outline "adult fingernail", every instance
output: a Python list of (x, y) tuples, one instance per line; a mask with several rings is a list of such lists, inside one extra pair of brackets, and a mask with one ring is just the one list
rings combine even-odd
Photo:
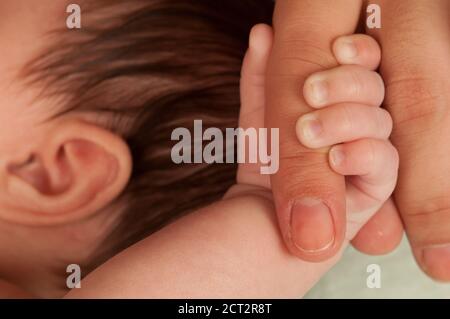
[(334, 167), (338, 167), (341, 166), (345, 159), (345, 154), (342, 148), (342, 146), (334, 146), (330, 151), (330, 155), (331, 163)]
[(292, 242), (301, 252), (312, 254), (327, 250), (329, 248), (333, 245), (335, 238), (334, 222), (329, 208), (323, 201), (313, 198), (305, 198), (298, 201), (293, 205), (291, 213), (291, 226), (290, 231)]
[(335, 54), (336, 54), (338, 59), (342, 64), (342, 62), (346, 63), (350, 63), (354, 61), (358, 54), (357, 48), (353, 41), (349, 39), (343, 38), (342, 38), (336, 42), (336, 50)]
[(328, 97), (328, 86), (326, 81), (322, 78), (318, 76), (314, 76), (307, 80), (307, 86), (306, 95), (308, 95), (308, 102), (313, 106), (319, 107), (323, 106), (327, 103)]
[(425, 270), (429, 275), (438, 280), (446, 281), (450, 281), (450, 244), (446, 245), (442, 245), (438, 246), (430, 247), (423, 249), (423, 261)]
[(321, 122), (318, 118), (314, 113), (310, 113), (305, 115), (300, 118), (297, 124), (297, 133), (299, 140), (307, 146), (314, 143), (321, 135), (323, 131), (323, 127)]

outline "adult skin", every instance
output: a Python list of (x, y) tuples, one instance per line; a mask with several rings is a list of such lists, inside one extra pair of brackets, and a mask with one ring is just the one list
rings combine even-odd
[[(382, 28), (376, 31), (368, 30), (381, 44), (383, 52), (381, 70), (387, 88), (385, 106), (394, 118), (394, 132), (392, 139), (400, 154), (400, 178), (395, 194), (395, 198), (417, 261), (424, 270), (435, 279), (450, 280), (450, 245), (450, 210), (450, 92), (450, 29), (449, 22), (450, 2), (446, 0), (401, 0), (395, 1), (380, 0), (371, 2), (381, 6)], [(332, 57), (332, 42), (338, 36), (355, 33), (361, 13), (369, 3), (361, 1), (338, 1), (278, 0), (274, 20), (275, 37), (273, 53), (269, 64), (267, 92), (269, 107), (266, 123), (268, 127), (280, 127), (280, 140), (284, 142), (280, 146), (280, 170), (272, 178), (272, 182), (280, 225), (287, 245), (291, 252), (303, 259), (311, 261), (324, 260), (335, 254), (343, 239), (345, 214), (344, 180), (332, 173), (327, 164), (326, 150), (309, 151), (295, 147), (295, 127), (298, 116), (311, 110), (302, 96), (303, 83), (311, 73), (328, 68), (337, 63)], [(388, 202), (374, 219), (359, 234), (355, 243), (361, 250), (374, 253), (387, 251), (395, 246), (401, 234), (401, 229), (393, 202)], [(320, 199), (326, 205), (313, 207), (297, 205), (305, 198)], [(384, 235), (378, 244), (373, 239), (380, 230)], [(355, 89), (359, 86), (355, 79)]]
[[(334, 173), (328, 165), (328, 148), (315, 151), (299, 147), (295, 127), (297, 119), (302, 115), (312, 110), (303, 98), (301, 91), (306, 78), (312, 73), (334, 67), (338, 65), (331, 51), (331, 42), (340, 35), (353, 34), (357, 27), (362, 4), (361, 1), (314, 1), (282, 0), (277, 1), (273, 24), (275, 37), (266, 77), (267, 97), (266, 126), (280, 128), (280, 167), (278, 172), (272, 176), (271, 181), (281, 231), (290, 251), (307, 261), (322, 261), (334, 255), (339, 249), (344, 239), (345, 229), (345, 187), (344, 178)], [(323, 203), (312, 208), (310, 203), (318, 203), (318, 199)]]
[(400, 211), (415, 257), (422, 269), (432, 277), (439, 280), (450, 281), (450, 51), (450, 0), (402, 0), (398, 1), (378, 0), (383, 15), (383, 25), (381, 29), (373, 33), (383, 48), (381, 71), (387, 88), (385, 106), (393, 117), (395, 124), (392, 140), (401, 155), (400, 174), (395, 195), (396, 204)]

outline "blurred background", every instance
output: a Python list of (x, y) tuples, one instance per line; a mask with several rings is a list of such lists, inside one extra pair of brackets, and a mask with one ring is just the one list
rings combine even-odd
[[(326, 275), (322, 279), (305, 297), (310, 299), (315, 298), (399, 298), (405, 298), (409, 299), (414, 298), (450, 298), (450, 284), (441, 283), (434, 281), (425, 275), (420, 269), (416, 263), (412, 254), (408, 241), (405, 237), (399, 247), (393, 252), (384, 256), (370, 256), (360, 253), (352, 247), (347, 249), (341, 261)], [(367, 278), (372, 274), (367, 271), (367, 265), (376, 264), (380, 267), (381, 288), (369, 288), (367, 284)]]

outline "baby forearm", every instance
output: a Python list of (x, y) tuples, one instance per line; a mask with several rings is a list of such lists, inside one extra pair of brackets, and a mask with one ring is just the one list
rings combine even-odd
[(96, 270), (82, 282), (82, 288), (71, 292), (67, 297), (74, 297), (175, 298), (268, 297), (301, 297), (320, 277), (334, 263), (336, 259), (320, 264), (313, 264), (302, 261), (288, 253), (281, 239), (271, 201), (258, 196), (249, 195), (223, 200), (190, 215), (176, 222), (120, 254)]

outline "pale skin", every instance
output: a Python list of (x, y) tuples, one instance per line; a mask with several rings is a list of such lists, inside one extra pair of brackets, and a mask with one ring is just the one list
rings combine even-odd
[[(24, 187), (16, 188), (15, 194), (9, 194), (2, 183), (0, 202), (0, 286), (3, 294), (21, 296), (25, 294), (37, 297), (56, 297), (65, 295), (65, 266), (70, 263), (84, 263), (113, 225), (117, 212), (103, 209), (122, 191), (127, 182), (131, 167), (128, 150), (119, 137), (98, 127), (89, 116), (74, 114), (50, 121), (44, 122), (52, 113), (52, 107), (58, 107), (56, 101), (43, 101), (34, 99), (34, 92), (16, 82), (15, 71), (32, 58), (35, 51), (49, 43), (43, 34), (64, 22), (65, 7), (70, 1), (54, 0), (42, 1), (35, 7), (27, 0), (4, 1), (0, 3), (2, 18), (1, 36), (2, 58), (0, 62), (0, 108), (2, 124), (0, 128), (0, 149), (2, 156), (0, 170), (2, 181), (21, 176)], [(292, 275), (288, 284), (302, 272), (306, 276), (311, 267), (319, 272), (311, 278), (313, 282), (323, 274), (322, 267), (328, 268), (333, 263), (316, 265), (293, 260), (284, 249), (271, 214), (266, 206), (249, 200), (246, 205), (252, 205), (259, 212), (250, 225), (260, 223), (265, 236), (258, 232), (255, 238), (266, 245), (265, 238), (272, 239), (272, 246), (264, 245), (264, 254), (254, 254), (248, 262), (264, 262), (263, 258), (276, 256), (273, 269), (279, 266), (288, 267), (283, 261), (289, 261), (299, 273), (287, 272)], [(37, 183), (26, 184), (44, 172), (55, 178), (50, 186), (66, 190), (67, 180), (57, 180), (61, 168), (54, 160), (55, 150), (65, 146), (74, 139), (87, 141), (91, 147), (83, 149), (88, 153), (69, 153), (71, 161), (77, 165), (68, 171), (76, 178), (70, 180), (74, 188), (81, 187), (76, 183), (81, 180), (87, 182), (88, 190), (103, 195), (93, 198), (74, 192), (55, 192)], [(143, 282), (136, 267), (147, 262), (148, 255), (141, 260), (132, 247), (129, 262), (119, 257), (115, 259), (122, 269), (111, 267), (103, 275), (100, 269), (92, 275), (93, 288), (87, 294), (107, 295), (104, 290), (117, 288), (117, 282), (106, 280), (102, 284), (98, 278), (117, 275), (122, 278), (136, 278), (135, 283), (141, 282), (139, 297), (151, 296), (152, 292), (143, 287), (148, 281)], [(357, 235), (366, 243), (371, 240), (379, 243), (380, 239), (373, 230), (383, 230), (386, 235), (398, 233), (399, 228), (394, 227), (391, 233), (388, 228), (400, 224), (390, 222), (377, 223), (383, 227), (372, 227), (375, 223), (371, 222), (363, 228), (371, 230)], [(397, 215), (393, 214), (392, 202), (388, 201), (382, 210), (377, 213), (378, 221), (392, 221)], [(284, 294), (299, 296), (313, 283), (308, 281), (302, 286), (276, 290)], [(55, 203), (64, 208), (42, 215), (30, 209), (37, 202), (48, 208), (54, 207)], [(110, 176), (95, 167), (104, 167), (106, 162), (117, 173), (109, 187), (96, 181), (110, 180)], [(34, 162), (31, 166), (22, 166), (33, 152), (47, 160)], [(302, 99), (303, 81), (298, 81), (294, 86), (295, 98)], [(230, 260), (230, 268), (234, 265), (236, 251), (226, 250), (222, 255)], [(243, 286), (242, 294), (268, 293), (265, 287), (250, 291), (248, 286), (246, 291)], [(292, 130), (296, 146), (300, 145), (295, 133), (295, 125), (299, 118), (299, 114), (292, 119)], [(210, 218), (205, 220), (207, 227), (218, 227), (218, 220)], [(427, 48), (434, 54), (445, 56), (445, 50)], [(370, 64), (363, 64), (369, 69), (378, 64), (378, 59), (372, 59)], [(233, 234), (248, 239), (249, 231)], [(185, 231), (183, 220), (173, 226)], [(6, 168), (9, 164), (15, 164), (14, 175)], [(439, 224), (437, 216), (432, 222), (445, 230), (445, 224)], [(448, 136), (445, 132), (440, 135), (431, 135), (433, 139)], [(82, 174), (91, 171), (99, 173), (93, 180), (91, 174)], [(196, 222), (202, 216), (200, 212), (192, 217)], [(444, 76), (450, 74), (445, 72), (445, 63), (440, 65)], [(444, 152), (438, 159), (446, 164)], [(265, 251), (265, 247), (276, 247), (275, 251)], [(144, 247), (150, 239), (134, 247)], [(249, 284), (256, 282), (258, 278), (249, 278)], [(219, 246), (227, 245), (227, 236)], [(436, 37), (441, 37), (446, 32), (436, 33)], [(10, 204), (11, 197), (16, 205), (12, 208)], [(128, 283), (129, 292), (128, 296), (134, 296)], [(305, 72), (305, 79), (314, 72)], [(166, 269), (175, 269), (169, 262)], [(54, 141), (53, 136), (65, 137)], [(231, 293), (225, 288), (222, 295)], [(183, 287), (171, 286), (180, 291)], [(448, 12), (444, 10), (436, 10), (433, 6), (433, 11)], [(343, 63), (358, 64), (347, 60)], [(446, 128), (442, 120), (442, 132)], [(267, 216), (259, 222), (261, 215)], [(15, 21), (25, 21), (19, 25)], [(421, 153), (429, 149), (421, 148)], [(61, 270), (55, 274), (54, 269)], [(92, 159), (103, 159), (98, 162)], [(329, 164), (325, 155), (325, 163)], [(101, 154), (106, 156), (91, 156)], [(250, 269), (256, 268), (251, 264)]]
[[(320, 87), (309, 87), (302, 98), (295, 92), (312, 73), (328, 69), (343, 61), (353, 64), (364, 57), (364, 49), (357, 43), (348, 43), (342, 56), (333, 56), (333, 41), (338, 37), (354, 33), (358, 26), (361, 14), (369, 3), (376, 3), (381, 7), (382, 29), (366, 30), (369, 34), (373, 34), (383, 47), (381, 71), (387, 87), (385, 106), (394, 118), (393, 144), (399, 149), (401, 159), (399, 181), (394, 196), (363, 229), (353, 241), (354, 246), (366, 253), (377, 254), (388, 252), (395, 248), (402, 234), (403, 222), (416, 259), (425, 273), (438, 280), (450, 280), (450, 196), (450, 146), (448, 137), (450, 133), (450, 92), (449, 88), (450, 76), (450, 2), (446, 0), (421, 0), (331, 1), (321, 0), (315, 1), (277, 0), (274, 22), (275, 33), (274, 48), (269, 64), (267, 93), (268, 103), (266, 126), (281, 127), (280, 136), (284, 141), (280, 149), (281, 160), (279, 172), (272, 177), (272, 183), (280, 228), (290, 251), (301, 259), (322, 262), (339, 251), (345, 234), (345, 211), (344, 180), (327, 166), (327, 147), (311, 152), (308, 148), (298, 149), (295, 128), (298, 117), (325, 103), (331, 103), (335, 97), (322, 94), (313, 99), (313, 94), (320, 92)], [(315, 209), (324, 216), (320, 220), (310, 219), (311, 214), (303, 214), (302, 209), (295, 210), (294, 204), (305, 198), (316, 198), (322, 201), (325, 209)], [(301, 238), (305, 225), (318, 229), (315, 242), (311, 237)], [(364, 82), (354, 77), (355, 89), (364, 91)], [(323, 79), (332, 86), (333, 80), (331, 76)], [(331, 215), (324, 214), (327, 209)], [(397, 206), (402, 219), (398, 215)]]
[(52, 43), (46, 33), (65, 24), (65, 8), (71, 1), (53, 0), (34, 2), (26, 0), (0, 1), (0, 45), (1, 49), (0, 68), (0, 236), (0, 297), (8, 296), (61, 297), (67, 292), (65, 282), (67, 265), (74, 263), (82, 265), (86, 263), (113, 226), (119, 211), (104, 208), (122, 192), (127, 183), (131, 169), (131, 159), (125, 142), (118, 136), (102, 128), (94, 122), (90, 114), (72, 114), (48, 121), (60, 105), (60, 101), (36, 98), (37, 91), (20, 81), (18, 73), (37, 53)]
[[(338, 256), (322, 263), (311, 263), (303, 261), (290, 254), (283, 243), (278, 230), (268, 176), (259, 174), (260, 163), (239, 166), (237, 184), (231, 188), (223, 199), (172, 224), (116, 256), (90, 274), (82, 283), (82, 288), (70, 292), (66, 297), (75, 298), (224, 298), (301, 297), (337, 262)], [(347, 179), (347, 215), (348, 225), (344, 247), (389, 197), (396, 182), (398, 159), (397, 152), (388, 140), (392, 127), (392, 121), (388, 113), (377, 106), (382, 99), (384, 91), (381, 79), (371, 70), (379, 61), (379, 49), (374, 40), (366, 36), (358, 35), (353, 38), (374, 49), (366, 54), (368, 59), (356, 67), (359, 74), (366, 78), (370, 93), (365, 98), (366, 105), (355, 102), (345, 110), (341, 107), (324, 105), (321, 110), (312, 113), (323, 119), (324, 135), (320, 142), (333, 148), (329, 155), (329, 163), (336, 172)], [(265, 104), (265, 71), (272, 43), (272, 32), (269, 26), (259, 25), (252, 30), (250, 44), (242, 69), (240, 128), (263, 127)], [(340, 125), (338, 121), (327, 122), (327, 117), (333, 116), (339, 119), (346, 116), (351, 111), (356, 120), (368, 128), (363, 132), (356, 127)], [(344, 67), (329, 69), (340, 80), (346, 79), (349, 71)], [(336, 99), (349, 98), (345, 89), (337, 88), (334, 92)]]

